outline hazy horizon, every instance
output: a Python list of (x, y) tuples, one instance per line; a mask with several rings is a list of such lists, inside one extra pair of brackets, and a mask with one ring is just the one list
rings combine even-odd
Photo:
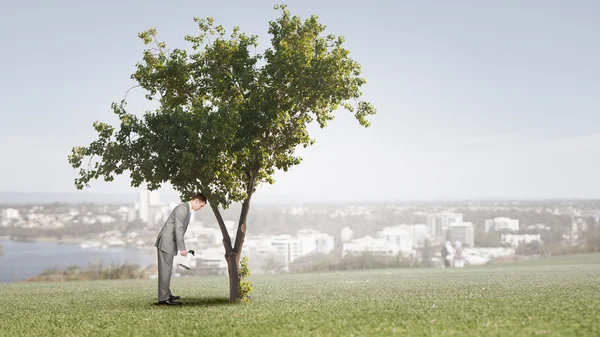
[[(385, 204), (408, 204), (415, 203), (419, 204), (444, 203), (479, 202), (485, 203), (490, 202), (539, 202), (586, 201), (600, 201), (600, 198), (529, 198), (525, 197), (517, 198), (506, 197), (442, 198), (364, 198), (357, 196), (349, 196), (345, 198), (329, 198), (321, 196), (305, 196), (299, 195), (277, 196), (262, 195), (258, 193), (252, 196), (252, 205), (312, 205), (316, 204), (331, 205), (347, 204), (347, 206), (355, 206)], [(125, 192), (119, 193), (82, 191), (72, 192), (22, 192), (0, 191), (0, 205), (48, 204), (55, 203), (78, 204), (83, 203), (106, 204), (131, 204), (139, 202), (139, 195), (134, 192)], [(180, 202), (177, 192), (161, 192), (161, 203)], [(234, 205), (240, 206), (242, 203), (231, 203), (230, 208)]]
[[(513, 199), (600, 199), (600, 177), (596, 172), (600, 164), (600, 102), (597, 97), (600, 90), (600, 49), (595, 32), (600, 31), (600, 3), (592, 1), (565, 2), (545, 1), (486, 3), (469, 1), (451, 2), (386, 3), (371, 1), (366, 4), (312, 1), (288, 4), (291, 12), (305, 18), (314, 13), (327, 28), (326, 32), (344, 36), (352, 57), (361, 64), (365, 78), (364, 95), (378, 110), (370, 128), (361, 128), (349, 112), (341, 111), (325, 130), (310, 127), (317, 144), (301, 151), (304, 161), (286, 173), (276, 173), (276, 185), (260, 187), (253, 200), (366, 200)], [(189, 47), (182, 37), (198, 32), (192, 17), (212, 16), (229, 31), (235, 24), (248, 34), (258, 34), (261, 51), (270, 45), (267, 23), (279, 15), (272, 8), (278, 1), (215, 3), (179, 3), (173, 7), (157, 1), (119, 3), (113, 0), (100, 3), (26, 1), (3, 4), (0, 13), (0, 32), (7, 51), (0, 58), (5, 67), (0, 84), (1, 144), (0, 191), (76, 193), (73, 181), (77, 172), (68, 165), (67, 156), (73, 146), (89, 144), (96, 136), (92, 126), (93, 121), (116, 122), (109, 104), (120, 101), (134, 82), (129, 78), (145, 47), (136, 34), (154, 26), (169, 48)], [(136, 194), (125, 174), (109, 184), (98, 180), (82, 192), (100, 194)], [(139, 113), (151, 107), (138, 89), (128, 94), (130, 110)]]

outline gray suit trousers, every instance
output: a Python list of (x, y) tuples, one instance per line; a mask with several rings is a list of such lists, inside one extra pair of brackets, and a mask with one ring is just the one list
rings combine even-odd
[(173, 266), (174, 255), (163, 252), (160, 248), (157, 248), (158, 262), (158, 301), (164, 301), (168, 300), (172, 294), (170, 289), (170, 285), (171, 277)]

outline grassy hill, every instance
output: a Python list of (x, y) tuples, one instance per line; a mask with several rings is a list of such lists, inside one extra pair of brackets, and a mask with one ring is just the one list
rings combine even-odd
[(0, 323), (1, 336), (358, 336), (599, 336), (600, 330), (600, 253), (574, 257), (562, 257), (511, 265), (458, 269), (409, 269), (251, 277), (254, 287), (252, 303), (235, 305), (227, 304), (228, 286), (226, 278), (217, 277), (174, 279), (171, 286), (174, 293), (182, 296), (183, 305), (176, 307), (160, 307), (153, 305), (156, 299), (156, 282), (143, 280), (52, 283), (25, 283), (0, 285)]

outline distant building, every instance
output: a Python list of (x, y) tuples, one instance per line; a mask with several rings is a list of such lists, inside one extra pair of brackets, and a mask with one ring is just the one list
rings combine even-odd
[(394, 244), (397, 246), (399, 251), (406, 252), (411, 252), (413, 249), (413, 237), (412, 232), (407, 225), (400, 225), (398, 226), (387, 227), (378, 233), (378, 237), (385, 240), (386, 242)]
[(158, 190), (150, 191), (146, 189), (140, 191), (139, 196), (139, 201), (137, 207), (139, 214), (139, 219), (146, 223), (147, 228), (152, 228), (159, 222), (163, 219), (161, 208), (161, 204), (160, 193)]
[(455, 241), (459, 241), (464, 247), (474, 247), (474, 228), (472, 222), (463, 222), (459, 222), (451, 223), (448, 229), (447, 236), (447, 240), (454, 244)]
[(317, 239), (319, 232), (314, 230), (304, 229), (298, 231), (296, 237), (300, 242), (301, 250), (301, 256), (305, 256), (307, 255), (316, 253), (317, 247)]
[(331, 235), (311, 229), (304, 229), (298, 231), (296, 235), (289, 235), (289, 234), (270, 236), (266, 235), (253, 235), (245, 238), (245, 247), (250, 251), (260, 254), (274, 254), (280, 257), (284, 266), (283, 270), (289, 270), (289, 264), (302, 257), (313, 254), (328, 254), (334, 250), (334, 242), (335, 238)]
[(296, 260), (302, 256), (302, 244), (300, 240), (290, 235), (280, 235), (274, 236), (271, 240), (271, 245), (276, 248), (277, 253), (284, 256), (286, 264), (285, 270), (289, 270), (289, 264)]
[(485, 220), (485, 232), (506, 230), (515, 231), (519, 231), (519, 219), (513, 219), (506, 217), (495, 217), (497, 218)]
[(413, 247), (416, 248), (420, 248), (424, 246), (426, 240), (427, 240), (430, 235), (428, 226), (424, 224), (415, 224), (408, 227), (411, 232), (413, 240)]
[(11, 208), (7, 208), (2, 210), (2, 218), (6, 220), (20, 219), (20, 214), (18, 210), (16, 209)]
[(139, 194), (139, 204), (138, 202), (139, 218), (144, 222), (148, 222), (149, 217), (150, 195), (150, 191), (146, 190), (142, 190)]
[(367, 252), (385, 255), (396, 255), (400, 252), (398, 245), (381, 238), (374, 238), (370, 236), (366, 236), (364, 237), (355, 239), (350, 242), (344, 243), (342, 247), (342, 256), (344, 257), (350, 254), (362, 253)]
[[(219, 229), (209, 227), (209, 228), (198, 225), (190, 225), (187, 230), (184, 237), (187, 241), (187, 238), (192, 238), (197, 239), (198, 244), (202, 246), (211, 245), (218, 245), (221, 240), (220, 239), (221, 233)], [(199, 249), (200, 247), (195, 248)]]
[(540, 230), (547, 231), (551, 230), (551, 228), (550, 226), (546, 226), (545, 224), (538, 223), (534, 225), (531, 225), (527, 226), (527, 229), (530, 230)]
[(96, 221), (101, 223), (104, 224), (114, 222), (116, 219), (114, 217), (107, 215), (97, 215), (96, 217)]
[(542, 242), (540, 234), (512, 234), (509, 233), (501, 235), (501, 240), (502, 244), (508, 244), (516, 248), (519, 244), (535, 242), (536, 241), (541, 243)]
[(331, 253), (334, 249), (335, 243), (335, 239), (333, 236), (329, 235), (319, 235), (321, 236), (317, 236), (316, 253), (319, 254), (327, 254)]
[[(227, 262), (223, 257), (223, 247), (213, 248), (206, 248), (196, 251), (191, 263), (191, 268), (198, 269), (212, 272), (216, 272), (220, 274), (226, 274), (228, 269)], [(181, 261), (184, 259), (179, 256), (175, 256)], [(174, 265), (178, 265), (179, 261), (174, 261)]]
[(434, 237), (446, 237), (446, 233), (450, 224), (453, 223), (458, 223), (463, 221), (463, 214), (459, 213), (447, 212), (443, 212), (439, 213), (428, 214), (427, 219), (427, 223), (429, 230), (429, 234)]
[(580, 210), (582, 211), (575, 212), (575, 215), (580, 217), (587, 218), (593, 218), (595, 222), (600, 222), (600, 210)]
[(479, 265), (484, 264), (496, 258), (514, 256), (515, 252), (515, 248), (492, 247), (494, 248), (486, 247), (475, 247), (473, 248), (465, 248), (464, 250), (466, 262), (470, 265)]
[(301, 243), (302, 249), (302, 257), (310, 254), (327, 254), (334, 250), (334, 242), (335, 238), (333, 236), (311, 229), (302, 229), (297, 232), (296, 237)]
[(272, 237), (264, 235), (250, 235), (246, 237), (244, 243), (244, 249), (247, 249), (251, 251), (255, 251), (262, 254), (274, 252), (277, 252), (276, 248), (271, 244)]
[(341, 231), (341, 242), (349, 242), (353, 237), (353, 230), (348, 227), (344, 227)]
[(588, 222), (588, 218), (582, 217), (573, 217), (572, 220), (572, 225), (571, 232), (576, 235), (580, 234), (588, 230), (589, 226)]
[(130, 222), (134, 221), (136, 218), (136, 210), (133, 208), (129, 208), (127, 212), (127, 221)]

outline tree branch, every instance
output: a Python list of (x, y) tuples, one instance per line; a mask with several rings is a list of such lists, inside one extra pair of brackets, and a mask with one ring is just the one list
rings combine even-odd
[(224, 68), (226, 72), (228, 72), (231, 77), (235, 87), (237, 88), (240, 93), (242, 97), (243, 102), (246, 103), (246, 99), (243, 91), (241, 87), (235, 77), (232, 71), (227, 67), (222, 67)]
[(126, 101), (127, 97), (128, 94), (130, 90), (135, 89), (133, 88), (141, 87), (141, 85), (137, 85), (133, 86), (126, 90), (125, 94), (123, 98), (123, 101)]
[(247, 197), (243, 203), (236, 235), (234, 250), (235, 253), (240, 253), (244, 242), (246, 233), (247, 225), (247, 218), (249, 211), (250, 206), (250, 202), (254, 189), (256, 178), (258, 174), (259, 168), (256, 168), (251, 171), (247, 173), (248, 182), (247, 189)]
[(226, 252), (228, 252), (232, 250), (232, 248), (231, 239), (229, 235), (226, 227), (224, 223), (224, 221), (216, 204), (210, 203), (211, 207), (216, 218), (223, 237), (223, 242)]

